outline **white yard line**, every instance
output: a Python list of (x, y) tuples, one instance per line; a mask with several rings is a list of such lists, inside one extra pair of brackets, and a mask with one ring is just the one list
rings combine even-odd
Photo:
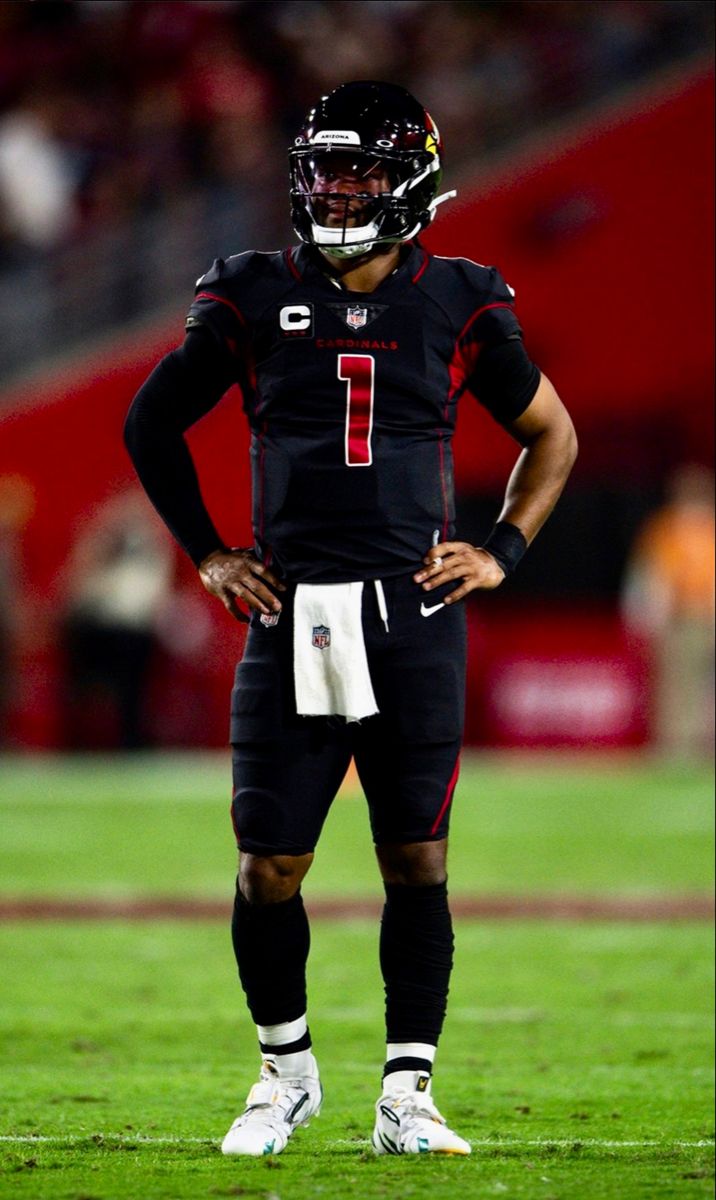
[[(610, 1149), (653, 1148), (665, 1149), (676, 1148), (695, 1149), (712, 1147), (715, 1143), (708, 1139), (691, 1141), (685, 1140), (614, 1140), (581, 1138), (576, 1137), (567, 1139), (559, 1138), (506, 1138), (470, 1139), (472, 1147), (491, 1148), (533, 1148), (546, 1147), (569, 1148), (574, 1146)], [(191, 1137), (163, 1137), (96, 1132), (92, 1135), (0, 1135), (0, 1143), (28, 1145), (38, 1144), (75, 1145), (95, 1140), (98, 1146), (105, 1142), (135, 1145), (170, 1145), (174, 1146), (191, 1145), (218, 1146), (218, 1139)], [(329, 1142), (328, 1146), (369, 1146), (369, 1139), (336, 1139)]]

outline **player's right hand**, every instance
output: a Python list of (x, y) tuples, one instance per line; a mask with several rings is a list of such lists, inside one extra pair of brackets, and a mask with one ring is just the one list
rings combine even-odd
[(246, 622), (250, 617), (237, 605), (240, 599), (250, 610), (257, 610), (263, 613), (281, 612), (281, 602), (271, 589), (285, 592), (285, 585), (256, 556), (252, 548), (237, 548), (229, 551), (216, 551), (207, 556), (198, 567), (202, 583), (208, 592), (219, 599), (235, 619)]

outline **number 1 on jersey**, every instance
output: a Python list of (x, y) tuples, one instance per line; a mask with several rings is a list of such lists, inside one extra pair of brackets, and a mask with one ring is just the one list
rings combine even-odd
[(347, 382), (347, 395), (345, 433), (345, 461), (348, 466), (372, 465), (371, 437), (373, 421), (374, 395), (374, 358), (370, 355), (339, 354), (338, 359), (338, 378)]

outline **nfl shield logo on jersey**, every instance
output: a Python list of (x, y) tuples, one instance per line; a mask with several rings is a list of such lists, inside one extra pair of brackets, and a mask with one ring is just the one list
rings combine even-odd
[(330, 647), (330, 628), (322, 625), (312, 627), (312, 645), (322, 650)]
[(359, 329), (366, 325), (367, 321), (367, 309), (357, 306), (352, 308), (348, 307), (346, 315), (346, 323), (350, 328)]

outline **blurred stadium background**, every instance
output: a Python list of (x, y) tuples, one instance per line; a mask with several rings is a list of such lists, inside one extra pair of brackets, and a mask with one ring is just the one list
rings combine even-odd
[[(204, 596), (134, 488), (119, 431), (132, 394), (161, 353), (179, 342), (194, 280), (217, 255), (290, 244), (285, 149), (312, 98), (347, 78), (387, 78), (411, 88), (436, 116), (446, 143), (446, 180), (459, 191), (425, 239), (432, 250), (497, 264), (514, 287), (531, 354), (553, 379), (576, 419), (582, 452), (565, 498), (513, 581), (469, 606), (472, 633), (468, 743), (481, 746), (623, 749), (656, 746), (674, 753), (711, 754), (713, 632), (712, 379), (713, 6), (689, 0), (524, 3), (342, 2), (40, 0), (0, 5), (0, 739), (7, 750), (225, 746), (227, 689), (242, 636)], [(190, 435), (221, 530), (233, 545), (248, 539), (248, 470), (240, 406), (232, 395)], [(456, 452), (460, 535), (478, 541), (495, 516), (515, 446), (465, 398)]]

